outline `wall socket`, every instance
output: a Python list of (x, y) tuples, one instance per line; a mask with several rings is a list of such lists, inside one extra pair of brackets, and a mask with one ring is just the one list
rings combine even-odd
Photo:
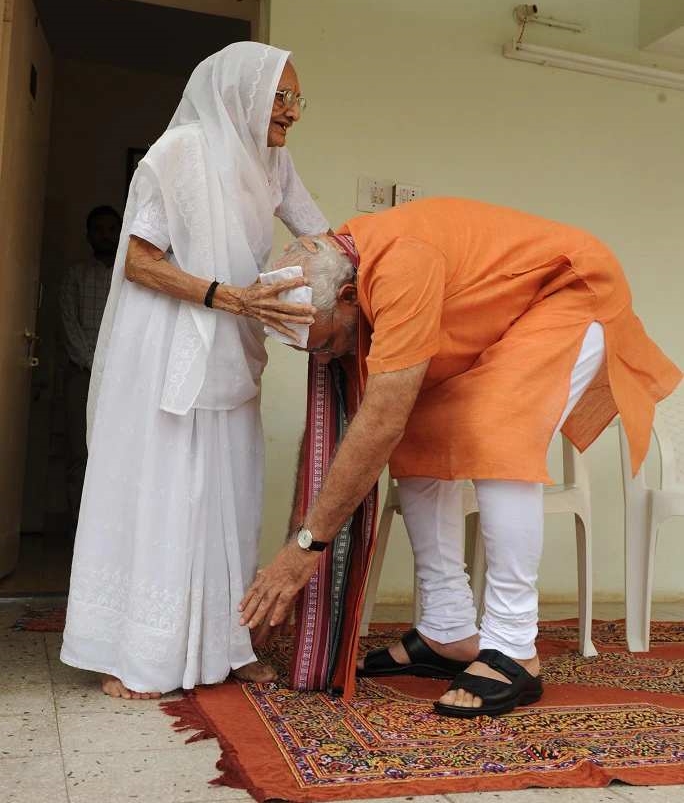
[(360, 211), (373, 212), (392, 207), (394, 194), (393, 190), (394, 186), (394, 180), (389, 180), (375, 179), (367, 177), (359, 177), (357, 191), (357, 209)]
[(397, 206), (401, 204), (410, 202), (422, 198), (422, 188), (416, 185), (400, 184), (399, 183), (394, 185), (393, 190), (393, 205)]

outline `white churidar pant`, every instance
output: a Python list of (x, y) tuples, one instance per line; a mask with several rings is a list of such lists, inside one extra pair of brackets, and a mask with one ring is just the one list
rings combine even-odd
[[(497, 649), (513, 659), (526, 659), (534, 656), (538, 614), (537, 576), (543, 542), (543, 487), (541, 483), (495, 480), (479, 480), (475, 483), (487, 564), (484, 613), (479, 632), (481, 649)], [(464, 563), (465, 531), (461, 490), (462, 482), (419, 477), (398, 479), (400, 504), (413, 550), (423, 615), (417, 626), (419, 632), (440, 643), (449, 643), (477, 634), (476, 613)], [(588, 326), (578, 358), (572, 372), (567, 403), (557, 427), (558, 431), (601, 367), (605, 353), (603, 326), (596, 322)]]

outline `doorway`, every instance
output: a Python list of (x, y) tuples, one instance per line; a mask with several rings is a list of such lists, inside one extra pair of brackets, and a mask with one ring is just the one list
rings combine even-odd
[(35, 329), (39, 339), (30, 381), (23, 494), (17, 530), (19, 561), (0, 567), (0, 596), (62, 595), (67, 592), (74, 532), (67, 499), (65, 378), (69, 363), (63, 340), (59, 296), (66, 269), (91, 257), (86, 235), (86, 217), (91, 209), (107, 204), (122, 213), (128, 184), (136, 160), (164, 130), (178, 103), (190, 72), (203, 58), (235, 41), (258, 38), (265, 22), (260, 0), (63, 0), (33, 0), (51, 54), (54, 78), (50, 121)]

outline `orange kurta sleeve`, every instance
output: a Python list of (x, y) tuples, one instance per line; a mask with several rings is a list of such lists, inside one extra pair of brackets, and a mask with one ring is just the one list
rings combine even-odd
[(368, 374), (388, 372), (408, 368), (431, 358), (439, 351), (441, 322), (445, 282), (445, 257), (437, 248), (419, 239), (411, 237), (398, 237), (389, 245), (371, 271), (360, 270), (358, 278), (359, 299), (365, 315), (371, 323), (373, 331), (370, 351), (367, 358)]

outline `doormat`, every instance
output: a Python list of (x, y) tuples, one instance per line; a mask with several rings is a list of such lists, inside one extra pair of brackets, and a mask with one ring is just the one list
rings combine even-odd
[[(220, 776), (211, 782), (246, 789), (258, 802), (276, 798), (300, 803), (333, 800), (517, 789), (529, 787), (601, 787), (615, 780), (638, 785), (684, 784), (684, 623), (653, 622), (650, 653), (629, 654), (625, 646), (624, 622), (594, 621), (593, 638), (600, 655), (586, 659), (577, 652), (577, 620), (541, 623), (538, 644), (546, 684), (542, 701), (499, 718), (481, 717), (470, 720), (443, 718), (434, 713), (432, 703), (446, 688), (449, 682), (416, 678), (360, 679), (354, 698), (348, 702), (320, 693), (291, 691), (285, 684), (291, 648), (286, 637), (274, 642), (262, 656), (279, 669), (284, 682), (268, 684), (240, 684), (233, 682), (198, 689), (181, 699), (160, 704), (175, 719), (175, 729), (196, 731), (188, 741), (217, 737), (221, 751)], [(363, 651), (388, 644), (397, 638), (407, 626), (379, 625), (362, 642)]]
[(62, 632), (65, 626), (66, 608), (64, 605), (42, 609), (35, 609), (28, 607), (19, 619), (13, 624), (11, 629), (19, 631), (50, 632)]

